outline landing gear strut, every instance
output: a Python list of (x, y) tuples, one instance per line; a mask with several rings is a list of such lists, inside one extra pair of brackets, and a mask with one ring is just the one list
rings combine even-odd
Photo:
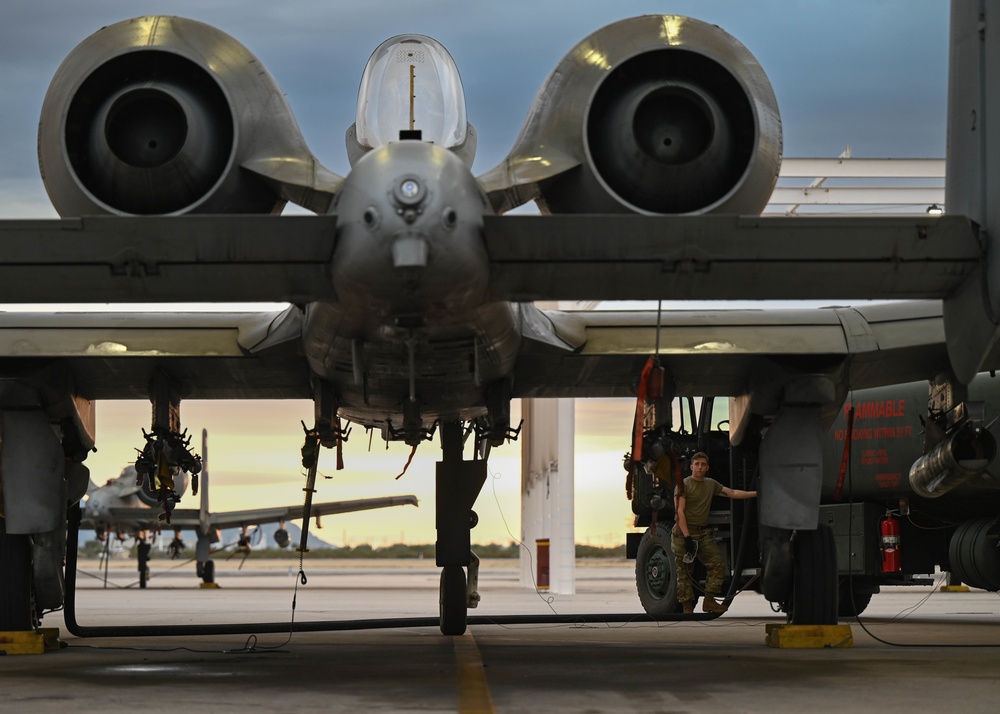
[(836, 552), (832, 531), (828, 525), (817, 522), (823, 480), (822, 405), (837, 403), (837, 381), (823, 375), (789, 376), (784, 386), (784, 402), (777, 411), (761, 442), (759, 456), (761, 488), (758, 502), (763, 570), (762, 591), (768, 600), (778, 603), (788, 616), (788, 623), (796, 625), (832, 625), (837, 623), (837, 600), (838, 586)]
[[(440, 628), (444, 635), (461, 635), (466, 631), (467, 608), (478, 605), (478, 560), (471, 551), (471, 530), (478, 518), (472, 508), (486, 479), (487, 465), (484, 460), (463, 461), (463, 423), (455, 421), (442, 424), (440, 428), (442, 448), (442, 460), (437, 463), (436, 478), (436, 562), (442, 569), (440, 588)], [(470, 569), (467, 581), (465, 568)]]

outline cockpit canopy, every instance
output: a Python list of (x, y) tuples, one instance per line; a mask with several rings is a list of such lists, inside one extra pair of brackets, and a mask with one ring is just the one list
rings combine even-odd
[(465, 145), (469, 131), (464, 93), (456, 64), (448, 51), (437, 40), (421, 35), (398, 35), (383, 42), (375, 51), (366, 65), (359, 90), (356, 123), (356, 139), (362, 148), (371, 149), (401, 139), (400, 132), (421, 131), (420, 138), (449, 149)]

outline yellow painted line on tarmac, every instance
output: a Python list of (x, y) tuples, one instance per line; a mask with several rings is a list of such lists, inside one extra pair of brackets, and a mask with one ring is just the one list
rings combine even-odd
[(487, 681), (483, 664), (478, 647), (472, 634), (467, 632), (464, 636), (453, 637), (457, 669), (458, 708), (459, 714), (494, 714), (495, 710)]

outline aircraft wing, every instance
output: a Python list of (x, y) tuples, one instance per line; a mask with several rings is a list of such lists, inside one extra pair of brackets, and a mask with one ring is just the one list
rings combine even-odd
[(571, 215), (511, 215), (486, 217), (484, 229), (490, 261), (490, 295), (496, 299), (516, 301), (552, 300), (761, 299), (941, 299), (954, 292), (977, 267), (983, 255), (971, 223), (963, 216), (855, 217)]
[[(302, 331), (302, 311), (293, 306), (281, 311), (259, 313), (0, 313), (0, 358), (60, 361), (70, 368), (79, 393), (91, 399), (149, 398), (145, 388), (158, 369), (167, 367), (185, 386), (185, 398), (311, 398), (310, 371), (299, 347)], [(947, 362), (940, 301), (910, 301), (848, 308), (765, 310), (668, 310), (660, 317), (660, 359), (674, 379), (679, 394), (739, 394), (766, 361), (794, 360), (798, 370), (844, 363), (848, 382), (856, 388), (928, 378)], [(599, 397), (631, 395), (645, 359), (657, 349), (657, 311), (554, 311), (519, 305), (524, 340), (514, 373), (514, 397)], [(997, 364), (997, 359), (989, 358), (983, 369)]]
[(311, 398), (310, 372), (300, 349), (303, 315), (295, 306), (269, 312), (49, 312), (0, 312), (0, 357), (9, 365), (23, 363), (26, 369), (58, 361), (72, 372), (76, 393), (91, 399), (123, 399), (148, 398), (147, 387), (155, 372), (169, 364), (169, 372), (185, 384), (184, 398)]
[[(983, 254), (970, 221), (963, 216), (855, 217), (572, 215), (485, 215), (483, 233), (490, 260), (490, 296), (495, 300), (798, 299), (940, 299), (954, 292), (978, 266)], [(1, 221), (0, 302), (61, 303), (211, 302), (286, 301), (298, 304), (319, 300), (337, 300), (331, 265), (338, 217), (330, 216), (90, 216), (78, 219)]]
[[(827, 373), (834, 369), (849, 389), (927, 379), (947, 364), (941, 306), (938, 301), (908, 301), (826, 309), (664, 311), (659, 319), (659, 357), (679, 395), (737, 395), (746, 393), (755, 380), (763, 380), (783, 364), (799, 372)], [(522, 306), (522, 333), (525, 339), (514, 376), (515, 397), (591, 397), (634, 396), (637, 379), (648, 356), (657, 350), (657, 311), (551, 311)], [(994, 351), (986, 364), (997, 365), (1000, 356)]]
[[(160, 509), (138, 508), (114, 508), (109, 510), (113, 517), (107, 521), (103, 520), (98, 521), (84, 516), (81, 520), (81, 526), (93, 528), (99, 526), (107, 526), (110, 522), (113, 526), (125, 529), (136, 528), (142, 530), (159, 528), (157, 517), (161, 511)], [(184, 525), (183, 527), (193, 527), (193, 525)]]
[(81, 218), (50, 220), (9, 220), (0, 222), (0, 238), (3, 260), (0, 269), (0, 302), (41, 303), (239, 302), (286, 301), (299, 304), (319, 299), (334, 299), (330, 271), (337, 221), (336, 216), (286, 216), (194, 215), (164, 217), (88, 216)]
[[(112, 521), (117, 524), (135, 524), (140, 528), (152, 528), (156, 527), (167, 528), (196, 529), (200, 524), (198, 509), (174, 509), (169, 526), (157, 521), (161, 509), (143, 508), (111, 508)], [(211, 525), (221, 529), (299, 519), (303, 517), (303, 505), (211, 513), (209, 519)], [(311, 516), (321, 516), (407, 505), (419, 505), (415, 495), (394, 496), (319, 503), (312, 504)]]

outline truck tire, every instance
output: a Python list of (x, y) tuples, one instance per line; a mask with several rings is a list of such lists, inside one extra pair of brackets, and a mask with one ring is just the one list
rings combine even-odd
[(1000, 520), (994, 516), (964, 521), (955, 531), (949, 544), (949, 560), (952, 573), (967, 585), (991, 591), (1000, 590), (1000, 550), (997, 545), (1000, 538)]
[(793, 544), (793, 580), (792, 599), (788, 611), (788, 623), (798, 625), (837, 625), (838, 591), (838, 579), (835, 546), (832, 530), (828, 525), (820, 524), (815, 531), (806, 530), (798, 531)]
[(681, 611), (681, 607), (676, 598), (676, 564), (671, 548), (670, 525), (659, 523), (644, 532), (637, 551), (635, 571), (637, 593), (645, 612), (653, 618), (675, 614)]
[[(851, 618), (862, 614), (869, 604), (874, 593), (872, 585), (855, 581), (852, 588), (852, 577), (842, 577), (839, 584), (838, 597), (838, 617), (843, 618)], [(877, 584), (874, 590), (878, 590)]]

